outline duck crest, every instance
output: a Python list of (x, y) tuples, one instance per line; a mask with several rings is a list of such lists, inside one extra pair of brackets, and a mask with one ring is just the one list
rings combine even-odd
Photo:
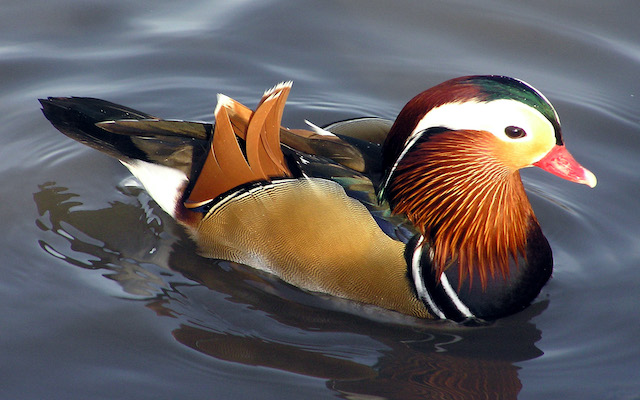
[(525, 256), (528, 236), (532, 223), (537, 224), (517, 171), (510, 170), (494, 160), (489, 132), (467, 130), (438, 132), (415, 144), (412, 150), (403, 157), (388, 185), (387, 194), (394, 212), (405, 214), (424, 236), (433, 250), (433, 262), (438, 277), (456, 261), (458, 265), (460, 282), (468, 275), (470, 284), (477, 274), (483, 288), (498, 273), (508, 278), (510, 258), (517, 262), (519, 255)]
[(383, 158), (385, 166), (392, 166), (405, 148), (415, 128), (420, 120), (431, 110), (439, 106), (453, 101), (462, 102), (479, 98), (482, 94), (480, 87), (470, 81), (464, 82), (471, 77), (461, 77), (444, 82), (418, 94), (406, 104), (396, 119), (390, 130), (383, 147)]
[(418, 124), (428, 112), (435, 108), (448, 103), (463, 103), (468, 101), (485, 102), (506, 98), (516, 100), (528, 105), (537, 110), (548, 119), (553, 126), (556, 133), (556, 142), (559, 146), (563, 144), (558, 116), (554, 108), (545, 96), (537, 90), (523, 81), (505, 76), (488, 75), (486, 76), (468, 76), (451, 79), (418, 94), (407, 103), (398, 116), (389, 133), (385, 142), (383, 157), (385, 166), (390, 167), (397, 161), (415, 133), (414, 130)]

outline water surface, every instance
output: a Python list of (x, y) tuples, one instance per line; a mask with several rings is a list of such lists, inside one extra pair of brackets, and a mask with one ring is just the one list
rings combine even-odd
[[(640, 52), (637, 2), (553, 1), (336, 1), (317, 3), (293, 1), (189, 1), (32, 1), (6, 3), (0, 16), (0, 179), (3, 189), (0, 285), (0, 397), (10, 399), (307, 398), (640, 399), (639, 291), (640, 283), (640, 175)], [(491, 73), (522, 78), (544, 92), (560, 113), (567, 145), (576, 158), (598, 176), (599, 185), (592, 190), (531, 169), (522, 173), (532, 204), (555, 253), (555, 274), (532, 308), (483, 328), (465, 328), (398, 317), (303, 292), (246, 267), (199, 258), (186, 234), (130, 179), (127, 170), (117, 162), (68, 139), (53, 129), (39, 112), (37, 97), (74, 95), (100, 97), (167, 118), (210, 120), (218, 91), (254, 106), (263, 90), (284, 79), (295, 81), (283, 123), (300, 128), (305, 118), (319, 124), (365, 115), (393, 118), (408, 99), (420, 91), (457, 75)]]

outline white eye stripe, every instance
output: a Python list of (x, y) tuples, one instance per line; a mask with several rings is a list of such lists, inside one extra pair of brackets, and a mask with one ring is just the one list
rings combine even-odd
[[(451, 130), (465, 130), (488, 131), (502, 141), (523, 143), (537, 141), (555, 143), (555, 129), (546, 117), (534, 108), (516, 100), (502, 99), (489, 102), (471, 101), (448, 103), (432, 109), (422, 118), (405, 141), (403, 149), (384, 179), (380, 196), (384, 193), (398, 165), (424, 132), (430, 128), (441, 127)], [(507, 126), (516, 126), (522, 129), (527, 133), (525, 137), (512, 139), (504, 133)]]
[[(491, 132), (499, 139), (505, 141), (511, 141), (515, 140), (522, 141), (533, 140), (533, 133), (537, 130), (543, 129), (552, 135), (554, 131), (553, 126), (540, 112), (525, 104), (515, 100), (502, 99), (489, 102), (468, 101), (459, 103), (448, 103), (435, 108), (428, 112), (418, 124), (407, 141), (411, 140), (415, 135), (431, 127), (445, 127), (452, 130), (479, 130)], [(513, 139), (508, 137), (505, 133), (505, 128), (509, 126), (516, 126), (528, 133), (525, 137)]]

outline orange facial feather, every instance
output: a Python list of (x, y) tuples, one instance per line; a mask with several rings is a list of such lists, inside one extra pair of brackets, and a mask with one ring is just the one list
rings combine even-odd
[(469, 276), (470, 284), (477, 275), (484, 289), (489, 278), (499, 274), (508, 277), (510, 259), (517, 261), (519, 254), (525, 255), (529, 220), (535, 217), (528, 201), (518, 172), (504, 164), (496, 154), (499, 144), (491, 133), (479, 131), (451, 131), (433, 135), (429, 140), (415, 145), (399, 164), (389, 184), (389, 194), (394, 213), (404, 213), (422, 233), (432, 246), (436, 271), (439, 276), (456, 261), (460, 270), (460, 281)]

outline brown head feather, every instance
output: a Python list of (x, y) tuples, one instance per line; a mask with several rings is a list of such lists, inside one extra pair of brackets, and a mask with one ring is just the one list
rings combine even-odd
[(385, 166), (390, 167), (393, 165), (404, 148), (408, 137), (421, 119), (432, 109), (447, 103), (455, 101), (460, 102), (481, 98), (482, 94), (478, 86), (467, 80), (470, 77), (459, 77), (442, 83), (420, 93), (410, 100), (401, 111), (390, 130), (383, 147), (384, 151), (383, 156)]
[(434, 252), (434, 263), (438, 276), (457, 260), (460, 271), (460, 281), (469, 276), (470, 284), (477, 274), (484, 289), (489, 278), (499, 274), (508, 277), (510, 259), (517, 260), (519, 254), (525, 255), (529, 220), (535, 217), (526, 196), (518, 171), (508, 167), (497, 158), (496, 138), (489, 132), (460, 130), (436, 134), (417, 144), (402, 159), (389, 183), (388, 194), (394, 213), (404, 213), (422, 233), (430, 243)]

